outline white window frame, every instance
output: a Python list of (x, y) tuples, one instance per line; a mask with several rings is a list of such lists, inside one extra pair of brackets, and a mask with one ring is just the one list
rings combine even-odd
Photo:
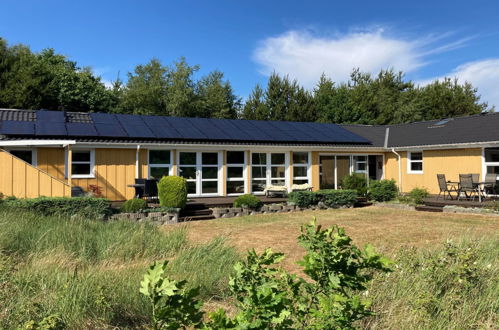
[[(226, 160), (226, 181), (229, 182), (238, 182), (243, 181), (244, 188), (244, 192), (242, 193), (227, 193), (227, 196), (236, 196), (241, 195), (247, 192), (247, 165), (246, 167), (247, 161), (247, 152), (242, 150), (231, 150), (225, 152)], [(228, 153), (230, 152), (243, 152), (244, 156), (244, 163), (242, 164), (238, 164), (234, 163), (230, 164), (228, 162)], [(234, 167), (241, 168), (241, 166), (243, 170), (242, 173), (242, 177), (229, 178), (228, 173), (229, 166), (230, 167)], [(227, 184), (226, 186), (226, 193), (227, 191)]]
[[(482, 178), (485, 178), (485, 176), (487, 173), (487, 167), (490, 166), (499, 166), (499, 162), (487, 162), (486, 159), (485, 153), (486, 149), (491, 148), (498, 148), (499, 146), (495, 146), (493, 147), (486, 147), (482, 148), (482, 158), (483, 162), (482, 173)], [(497, 174), (496, 176), (496, 180), (499, 176), (499, 174)]]
[[(251, 170), (253, 166), (258, 167), (264, 167), (266, 176), (263, 178), (256, 178), (251, 177), (250, 187), (252, 188), (253, 180), (264, 182), (266, 186), (272, 185), (272, 180), (284, 180), (284, 186), (289, 189), (291, 180), (289, 171), (290, 165), (290, 151), (255, 151), (250, 153), (250, 164)], [(266, 164), (253, 164), (253, 159), (252, 155), (257, 153), (261, 153), (266, 154)], [(272, 177), (272, 167), (278, 167), (283, 165), (285, 168), (285, 175), (283, 178), (279, 177)], [(276, 165), (271, 163), (271, 154), (284, 154), (284, 164), (280, 164)], [(264, 193), (263, 191), (255, 192), (254, 193), (251, 188), (251, 193), (257, 195), (263, 195)]]
[[(291, 158), (291, 160), (293, 160), (292, 164), (293, 170), (293, 175), (290, 179), (291, 183), (295, 185), (294, 181), (297, 180), (307, 180), (307, 184), (311, 184), (310, 176), (311, 160), (311, 152), (302, 152), (298, 151), (296, 152), (292, 152), (292, 153), (291, 157), (293, 157), (294, 153), (306, 153), (307, 155), (307, 163), (305, 164), (300, 163), (296, 164), (295, 165), (294, 160)], [(299, 167), (306, 168), (306, 171), (307, 175), (306, 176), (294, 177), (295, 170), (295, 167)]]
[[(369, 170), (368, 161), (368, 155), (352, 155), (352, 163), (354, 167), (353, 170), (354, 173), (363, 174), (365, 174), (367, 177), (368, 175)], [(359, 164), (364, 164), (365, 166), (365, 170), (359, 170), (358, 167)], [(358, 160), (358, 157), (363, 157), (366, 159), (364, 160)]]
[[(73, 164), (90, 164), (90, 173), (88, 174), (71, 174), (71, 177), (76, 179), (81, 178), (95, 178), (95, 149), (73, 149), (71, 154), (79, 152), (89, 152), (90, 154), (90, 161), (88, 162), (79, 161), (75, 162), (73, 156), (72, 159), (72, 163), (68, 165), (72, 167)], [(65, 162), (67, 166), (68, 164), (68, 159), (66, 154), (66, 160)], [(67, 172), (66, 175), (67, 177)]]
[[(6, 148), (5, 150), (10, 153), (12, 151), (31, 151), (32, 158), (32, 162), (31, 165), (35, 167), (37, 167), (37, 148), (21, 147), (16, 147), (14, 148)], [(15, 155), (12, 156), (16, 157)]]
[[(176, 155), (176, 161), (177, 175), (180, 176), (181, 167), (190, 167), (195, 169), (196, 176), (195, 179), (188, 179), (188, 182), (195, 182), (196, 186), (196, 193), (188, 194), (188, 197), (210, 197), (221, 196), (223, 188), (222, 157), (222, 152), (215, 150), (177, 150)], [(196, 153), (196, 163), (193, 165), (180, 164), (180, 154), (185, 152), (186, 153)], [(217, 168), (217, 179), (206, 179), (202, 178), (202, 167), (212, 167)], [(202, 164), (202, 153), (217, 153), (217, 165)], [(217, 193), (202, 193), (202, 183), (211, 181), (216, 181), (218, 185), (217, 186)]]
[[(416, 150), (412, 151), (407, 151), (407, 173), (410, 174), (423, 174), (424, 172), (424, 152), (421, 150)], [(411, 164), (413, 163), (421, 163), (422, 170), (412, 170), (411, 168)], [(422, 159), (420, 160), (412, 160), (412, 154), (414, 154), (415, 153), (421, 153)]]
[[(173, 176), (173, 154), (172, 150), (164, 149), (149, 149), (148, 152), (148, 178), (151, 179), (151, 168), (164, 168), (168, 167), (169, 168), (168, 172), (169, 176)], [(170, 163), (158, 164), (151, 164), (150, 159), (150, 152), (152, 151), (169, 151), (170, 155)]]

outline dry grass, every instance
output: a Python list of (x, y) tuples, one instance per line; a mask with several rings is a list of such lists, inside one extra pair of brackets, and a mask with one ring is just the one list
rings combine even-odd
[(297, 244), (300, 225), (309, 221), (315, 216), (319, 224), (326, 226), (337, 225), (344, 227), (348, 235), (352, 237), (357, 245), (372, 243), (378, 251), (391, 255), (403, 246), (430, 247), (437, 245), (449, 238), (455, 238), (464, 236), (477, 237), (499, 233), (499, 217), (478, 215), (420, 212), (374, 207), (369, 208), (310, 211), (269, 215), (262, 215), (206, 221), (191, 222), (186, 224), (189, 240), (195, 242), (205, 242), (221, 235), (228, 238), (228, 243), (242, 252), (253, 248), (258, 251), (262, 251), (265, 247), (272, 247), (274, 251), (284, 252), (287, 257), (283, 265), (291, 271), (297, 270), (294, 260), (298, 260), (304, 252)]

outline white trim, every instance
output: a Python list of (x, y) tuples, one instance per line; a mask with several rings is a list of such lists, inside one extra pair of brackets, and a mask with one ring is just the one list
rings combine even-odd
[(139, 164), (140, 150), (140, 145), (137, 145), (136, 154), (135, 171), (135, 179), (139, 179), (139, 170), (140, 162)]
[[(406, 160), (407, 158), (407, 173), (410, 174), (424, 174), (424, 153), (421, 149), (421, 151), (417, 151), (415, 150), (413, 151), (407, 151)], [(412, 170), (411, 168), (411, 164), (414, 163), (421, 163), (422, 169), (423, 170)], [(421, 160), (412, 160), (412, 154), (415, 153), (421, 153)]]
[[(91, 161), (87, 162), (74, 161), (74, 157), (72, 157), (72, 163), (69, 165), (78, 164), (89, 164), (90, 166), (90, 173), (88, 174), (74, 174), (72, 170), (71, 177), (72, 178), (78, 179), (81, 178), (86, 178), (88, 179), (95, 178), (95, 149), (75, 149), (77, 150), (72, 150), (73, 154), (75, 152), (81, 152), (88, 151), (90, 154), (90, 160)], [(65, 159), (65, 163), (67, 166), (67, 153)], [(66, 175), (67, 177), (67, 172)]]
[(4, 141), (0, 140), (0, 146), (23, 146), (27, 147), (36, 146), (59, 146), (57, 145), (63, 146), (76, 144), (76, 140), (20, 140), (8, 141), (10, 140)]

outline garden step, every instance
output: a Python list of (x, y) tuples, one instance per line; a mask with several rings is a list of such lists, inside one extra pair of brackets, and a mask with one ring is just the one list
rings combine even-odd
[(181, 211), (180, 216), (185, 216), (202, 215), (210, 215), (212, 214), (212, 210), (208, 209), (202, 209), (198, 210), (183, 210)]
[(443, 207), (439, 206), (435, 206), (421, 205), (422, 206), (417, 206), (414, 208), (418, 211), (435, 212), (443, 212)]
[(211, 220), (216, 218), (211, 214), (209, 215), (198, 215), (182, 216), (180, 217), (180, 221), (189, 221), (206, 220)]

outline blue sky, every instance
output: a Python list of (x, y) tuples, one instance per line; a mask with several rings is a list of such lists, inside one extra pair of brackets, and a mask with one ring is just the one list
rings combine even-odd
[(308, 88), (313, 88), (321, 73), (325, 72), (337, 81), (344, 81), (353, 67), (359, 67), (362, 71), (378, 72), (380, 68), (392, 67), (407, 72), (407, 77), (423, 84), (444, 76), (456, 76), (477, 86), (485, 101), (499, 105), (499, 28), (497, 17), (499, 3), (494, 1), (366, 1), (240, 1), (236, 0), (216, 1), (103, 1), (40, 1), (1, 0), (0, 5), (0, 33), (10, 44), (23, 43), (37, 51), (50, 46), (83, 66), (89, 66), (106, 81), (115, 80), (119, 71), (122, 78), (138, 64), (142, 64), (155, 57), (167, 64), (184, 55), (190, 64), (200, 64), (200, 75), (216, 69), (223, 71), (234, 87), (237, 94), (246, 97), (256, 83), (265, 84), (269, 73), (273, 70), (297, 79)]

